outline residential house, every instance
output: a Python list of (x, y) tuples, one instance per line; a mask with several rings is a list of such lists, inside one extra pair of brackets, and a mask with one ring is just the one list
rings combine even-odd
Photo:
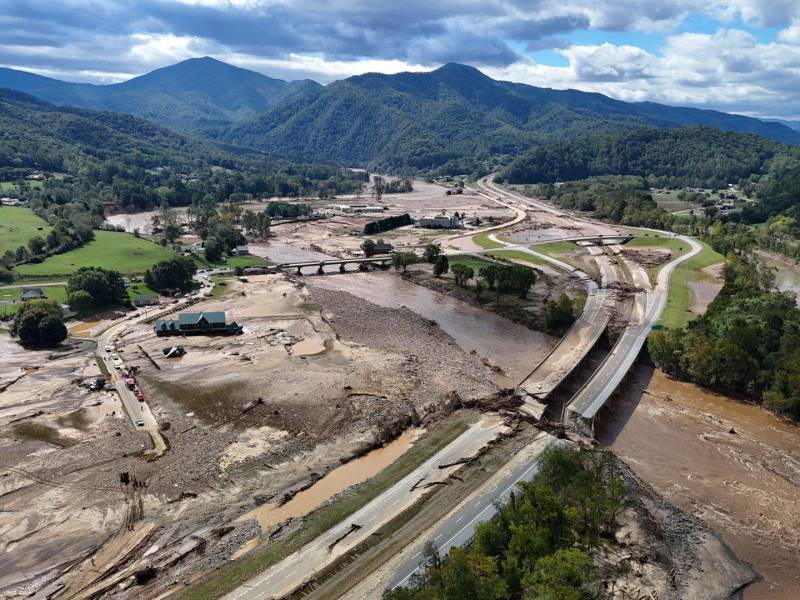
[(47, 299), (47, 296), (43, 289), (38, 287), (23, 287), (20, 297), (20, 301), (25, 301), (39, 299)]

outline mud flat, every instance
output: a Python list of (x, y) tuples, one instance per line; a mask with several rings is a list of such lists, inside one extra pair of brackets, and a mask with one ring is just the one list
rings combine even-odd
[[(502, 376), (496, 379), (502, 385), (513, 386), (526, 376), (530, 371), (549, 351), (556, 341), (552, 337), (461, 301), (450, 296), (404, 280), (389, 273), (374, 272), (313, 278), (307, 279), (313, 290), (334, 290), (348, 293), (383, 307), (392, 308), (406, 308), (416, 314), (433, 321), (466, 352), (474, 352), (502, 370)], [(380, 338), (386, 333), (376, 332)]]
[(601, 444), (608, 446), (671, 503), (697, 517), (717, 531), (739, 556), (753, 565), (764, 579), (745, 589), (744, 599), (790, 600), (800, 597), (800, 574), (796, 568), (800, 538), (800, 429), (758, 407), (706, 392), (693, 385), (674, 381), (648, 367), (640, 366), (635, 369), (623, 394), (598, 416), (595, 433)]
[[(258, 507), (284, 504), (292, 527), (302, 527), (300, 515), (391, 462), (408, 448), (414, 427), (423, 422), (433, 424), (461, 404), (495, 396), (498, 387), (491, 382), (492, 371), (475, 356), (463, 351), (443, 330), (411, 311), (378, 306), (340, 292), (313, 293), (304, 283), (273, 274), (232, 283), (226, 296), (197, 305), (196, 310), (221, 310), (244, 327), (243, 335), (232, 337), (189, 337), (181, 340), (187, 355), (167, 360), (161, 350), (175, 341), (156, 337), (150, 324), (131, 323), (115, 344), (127, 366), (140, 368), (136, 378), (167, 441), (168, 451), (156, 460), (147, 460), (151, 437), (133, 429), (114, 392), (92, 392), (80, 385), (95, 376), (94, 342), (69, 342), (54, 352), (29, 352), (0, 336), (0, 493), (4, 501), (0, 517), (0, 596), (25, 596), (46, 588), (48, 593), (155, 597), (177, 582), (184, 584), (230, 560), (235, 552), (262, 534), (284, 535), (281, 524), (270, 518), (266, 533), (255, 518), (238, 518)], [(158, 575), (145, 588), (134, 585), (135, 575), (153, 568)], [(119, 485), (123, 471), (147, 485), (136, 487)], [(336, 468), (348, 476), (324, 477)]]

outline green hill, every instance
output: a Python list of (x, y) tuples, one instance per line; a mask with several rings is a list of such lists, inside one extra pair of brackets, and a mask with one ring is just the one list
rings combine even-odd
[(208, 57), (203, 57), (184, 61), (117, 84), (99, 85), (72, 83), (6, 68), (0, 69), (0, 87), (21, 91), (55, 104), (79, 108), (127, 113), (142, 117), (178, 129), (202, 132), (225, 128), (234, 122), (260, 113), (286, 98), (319, 87), (317, 83), (306, 80), (291, 82), (270, 78), (252, 71), (235, 67)]
[(78, 173), (99, 162), (113, 160), (129, 166), (152, 167), (171, 165), (190, 165), (221, 161), (233, 155), (214, 143), (192, 139), (140, 118), (124, 114), (57, 107), (20, 92), (0, 89), (0, 168), (28, 168), (71, 173)]
[(764, 172), (770, 160), (777, 155), (797, 153), (795, 148), (755, 135), (726, 132), (703, 126), (692, 126), (673, 129), (638, 129), (605, 133), (537, 144), (512, 162), (498, 178), (511, 183), (546, 183), (575, 180), (602, 175), (636, 175), (649, 178), (653, 185), (676, 187), (687, 185), (716, 188), (736, 182), (753, 174)]
[(426, 73), (365, 74), (322, 86), (309, 80), (285, 82), (206, 57), (192, 59), (113, 85), (74, 84), (10, 69), (0, 69), (0, 86), (18, 90), (59, 105), (134, 114), (160, 124), (259, 149), (295, 161), (334, 161), (344, 165), (370, 165), (378, 169), (414, 171), (439, 167), (455, 160), (504, 161), (546, 139), (566, 139), (635, 127), (674, 128), (699, 124), (727, 131), (756, 134), (784, 143), (800, 143), (800, 133), (782, 124), (714, 111), (646, 103), (626, 103), (599, 94), (570, 90), (556, 90), (492, 79), (473, 67), (452, 63)]
[(800, 133), (779, 124), (741, 116), (689, 108), (678, 108), (649, 103), (625, 103), (598, 94), (567, 90), (555, 90), (493, 80), (476, 69), (463, 65), (449, 64), (428, 73), (368, 74), (339, 81), (276, 106), (263, 115), (233, 126), (223, 137), (228, 141), (258, 148), (294, 159), (313, 160), (327, 159), (349, 164), (370, 164), (378, 168), (417, 170), (436, 167), (454, 159), (471, 158), (486, 159), (519, 153), (537, 142), (555, 138), (561, 139), (636, 127), (679, 127), (687, 125), (707, 125), (730, 131), (754, 133), (780, 141), (800, 143)]

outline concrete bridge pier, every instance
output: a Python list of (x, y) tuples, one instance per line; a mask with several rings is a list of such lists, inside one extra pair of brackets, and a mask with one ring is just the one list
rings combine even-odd
[(340, 273), (344, 273), (346, 272), (345, 263), (341, 263), (339, 267)]
[(317, 274), (321, 275), (324, 274), (324, 263), (320, 263), (317, 272)]
[(367, 263), (361, 262), (363, 263), (359, 263), (359, 270), (363, 272), (367, 272), (369, 269), (368, 263)]
[(302, 276), (302, 268), (298, 266), (297, 268), (297, 272), (295, 273), (299, 276)]

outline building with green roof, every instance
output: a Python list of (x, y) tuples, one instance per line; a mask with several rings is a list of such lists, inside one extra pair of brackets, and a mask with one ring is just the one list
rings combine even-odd
[(226, 323), (225, 311), (209, 311), (207, 312), (198, 312), (180, 313), (176, 319), (159, 319), (154, 322), (154, 332), (159, 336), (184, 335), (205, 335), (216, 334), (229, 335), (242, 333), (242, 328), (236, 322)]

